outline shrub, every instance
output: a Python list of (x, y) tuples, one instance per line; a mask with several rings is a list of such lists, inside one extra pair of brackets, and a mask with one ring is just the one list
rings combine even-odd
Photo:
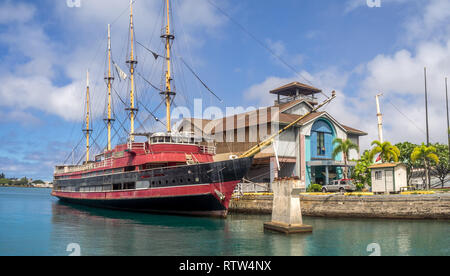
[(356, 191), (360, 192), (363, 191), (363, 190), (365, 186), (363, 183), (356, 183), (355, 187), (356, 185)]
[(321, 192), (322, 190), (322, 185), (317, 184), (313, 184), (309, 186), (307, 190), (307, 192)]

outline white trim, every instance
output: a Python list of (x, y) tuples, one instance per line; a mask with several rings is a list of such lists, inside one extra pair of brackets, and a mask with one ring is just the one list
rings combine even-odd
[[(348, 133), (344, 127), (332, 117), (329, 113), (325, 112), (324, 111), (321, 115), (304, 123), (303, 124), (301, 127), (301, 133), (306, 136), (311, 136), (311, 132), (312, 126), (316, 121), (324, 117), (326, 117), (328, 119), (342, 131), (347, 135), (348, 135)], [(340, 137), (340, 136), (335, 126), (336, 133), (336, 137), (341, 138), (348, 138), (346, 137)]]

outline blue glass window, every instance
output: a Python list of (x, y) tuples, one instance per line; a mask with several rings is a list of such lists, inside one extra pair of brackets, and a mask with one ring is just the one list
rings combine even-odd
[(318, 132), (317, 135), (317, 155), (320, 156), (324, 156), (326, 155), (325, 140), (325, 133), (321, 132)]

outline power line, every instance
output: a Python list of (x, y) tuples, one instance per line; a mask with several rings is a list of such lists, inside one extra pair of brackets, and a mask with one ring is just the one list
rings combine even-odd
[(426, 132), (418, 126), (417, 127), (416, 123), (412, 120), (406, 115), (397, 107), (388, 99), (387, 100), (389, 104), (390, 104), (403, 116), (413, 125), (420, 131), (425, 134), (426, 134)]

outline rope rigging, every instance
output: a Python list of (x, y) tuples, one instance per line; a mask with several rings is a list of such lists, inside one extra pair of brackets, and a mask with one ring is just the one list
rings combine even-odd
[[(222, 103), (223, 103), (223, 100), (206, 85), (206, 84), (192, 68), (192, 67), (188, 65), (186, 61), (181, 57), (177, 57), (195, 77), (210, 93)], [(159, 58), (157, 57), (167, 58), (163, 56), (159, 54), (158, 54), (146, 47), (142, 44), (138, 42), (135, 42), (151, 53), (155, 58), (156, 61)], [(158, 88), (147, 80), (141, 75), (138, 73), (143, 79), (155, 89), (161, 91), (163, 91), (162, 90)]]

